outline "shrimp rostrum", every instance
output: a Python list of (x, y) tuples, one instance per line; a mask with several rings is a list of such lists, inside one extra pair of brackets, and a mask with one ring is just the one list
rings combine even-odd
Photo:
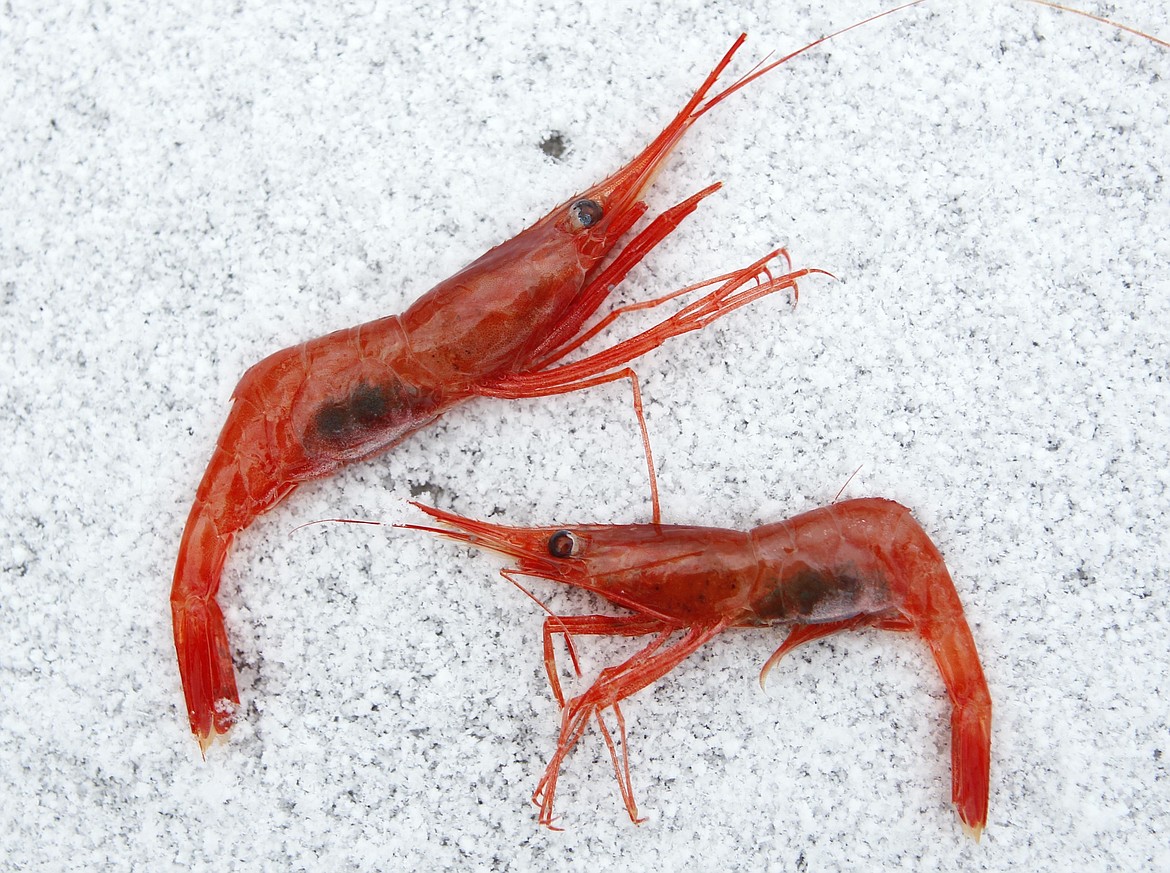
[[(786, 639), (762, 667), (761, 684), (774, 665), (797, 645), (862, 626), (914, 633), (926, 641), (940, 672), (952, 706), (952, 798), (964, 828), (977, 839), (986, 825), (989, 787), (991, 700), (976, 648), (954, 585), (938, 549), (905, 507), (883, 498), (848, 500), (745, 532), (717, 528), (650, 524), (525, 528), (498, 526), (415, 503), (445, 527), (403, 526), (431, 531), (511, 558), (516, 566), (501, 571), (505, 577), (532, 576), (589, 590), (632, 613), (625, 615), (548, 616), (544, 625), (544, 659), (549, 681), (561, 707), (561, 724), (556, 749), (534, 794), (541, 824), (552, 826), (555, 789), (565, 759), (591, 723), (595, 723), (609, 751), (624, 804), (633, 822), (639, 820), (631, 782), (622, 701), (659, 679), (712, 638), (730, 628), (788, 627)], [(566, 701), (558, 676), (552, 640), (563, 634), (576, 667), (573, 635), (608, 635), (650, 638), (646, 645), (622, 664), (604, 669), (584, 691)], [(616, 739), (606, 719), (607, 710), (617, 727)]]

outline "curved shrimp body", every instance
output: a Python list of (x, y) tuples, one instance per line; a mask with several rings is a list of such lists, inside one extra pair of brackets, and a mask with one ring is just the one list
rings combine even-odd
[(748, 614), (762, 623), (791, 624), (793, 630), (761, 670), (761, 684), (776, 661), (798, 645), (842, 631), (865, 626), (915, 633), (928, 644), (952, 704), (952, 800), (965, 827), (977, 840), (986, 824), (989, 793), (991, 698), (971, 632), (953, 582), (938, 549), (905, 507), (884, 499), (862, 499), (828, 506), (780, 523), (757, 528), (752, 533), (761, 568)]
[(426, 424), (466, 394), (437, 387), (411, 358), (399, 319), (394, 317), (324, 337), (275, 354), (249, 369), (235, 390), (233, 407), (200, 484), (181, 541), (171, 594), (174, 637), (190, 724), (203, 749), (232, 726), (239, 698), (223, 618), (215, 599), (225, 558), (236, 533), (289, 494), (298, 483), (328, 475), (349, 463), (380, 452)]
[[(565, 757), (590, 723), (595, 721), (610, 750), (622, 795), (632, 819), (638, 821), (629, 774), (620, 702), (665, 674), (713, 636), (731, 627), (790, 626), (787, 638), (763, 667), (760, 680), (794, 646), (837, 632), (865, 626), (916, 633), (928, 643), (952, 702), (952, 797), (964, 827), (977, 838), (986, 824), (989, 783), (991, 701), (976, 649), (954, 586), (939, 552), (905, 507), (884, 499), (861, 499), (842, 502), (748, 532), (714, 528), (659, 525), (586, 525), (563, 528), (509, 528), (479, 522), (421, 505), (421, 509), (451, 529), (421, 528), (506, 555), (517, 563), (503, 575), (530, 575), (588, 589), (635, 613), (627, 616), (552, 616), (545, 622), (545, 660), (550, 682), (563, 707), (559, 744), (533, 799), (541, 805), (541, 823), (551, 825), (554, 790)], [(560, 690), (551, 639), (556, 634), (652, 635), (650, 643), (622, 665), (605, 669), (584, 692), (566, 702)], [(623, 742), (616, 743), (602, 713), (612, 710)]]
[(222, 615), (215, 601), (222, 568), (233, 537), (305, 481), (330, 475), (344, 466), (386, 450), (472, 395), (511, 398), (545, 396), (626, 378), (635, 384), (635, 410), (640, 410), (636, 381), (626, 364), (677, 335), (702, 328), (711, 321), (766, 294), (795, 289), (797, 280), (812, 269), (773, 277), (766, 265), (780, 250), (706, 285), (719, 286), (641, 334), (570, 364), (553, 365), (596, 331), (583, 331), (584, 324), (636, 264), (720, 186), (712, 185), (659, 215), (611, 258), (606, 258), (647, 209), (640, 197), (684, 133), (712, 107), (783, 60), (759, 69), (711, 97), (707, 97), (743, 40), (741, 36), (662, 133), (621, 171), (556, 208), (520, 234), (493, 249), (422, 296), (403, 313), (328, 335), (274, 354), (248, 370), (233, 394), (234, 404), (198, 490), (180, 545), (171, 596), (176, 648), (191, 728), (203, 748), (232, 725), (238, 697)]

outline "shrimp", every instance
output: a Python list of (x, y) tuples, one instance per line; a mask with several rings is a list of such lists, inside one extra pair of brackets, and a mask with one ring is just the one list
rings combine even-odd
[[(424, 294), (401, 315), (389, 316), (276, 352), (247, 371), (233, 392), (233, 405), (198, 488), (180, 543), (171, 595), (174, 639), (190, 726), (203, 751), (234, 724), (239, 698), (223, 616), (215, 597), (232, 539), (304, 482), (329, 476), (348, 465), (383, 453), (471, 397), (527, 398), (553, 395), (629, 378), (650, 474), (654, 519), (658, 519), (657, 491), (637, 380), (628, 363), (675, 336), (695, 330), (763, 296), (784, 290), (797, 291), (796, 280), (823, 270), (805, 269), (773, 277), (766, 264), (786, 253), (780, 248), (746, 267), (691, 288), (718, 287), (641, 334), (570, 364), (555, 364), (609, 322), (582, 329), (618, 282), (720, 186), (716, 182), (659, 215), (606, 263), (607, 257), (648, 208), (642, 196), (679, 141), (695, 122), (729, 96), (804, 51), (865, 22), (861, 22), (753, 70), (717, 93), (711, 92), (747, 36), (741, 35), (666, 128), (630, 163), (605, 180), (554, 208), (550, 213)], [(673, 298), (678, 292), (632, 308), (642, 308)]]
[[(413, 504), (445, 527), (404, 524), (400, 527), (433, 532), (511, 558), (517, 565), (500, 572), (513, 583), (520, 574), (591, 590), (632, 615), (548, 616), (543, 631), (544, 662), (550, 684), (562, 710), (556, 749), (533, 796), (541, 824), (552, 827), (555, 790), (565, 759), (591, 723), (595, 721), (611, 757), (621, 796), (632, 822), (640, 823), (631, 781), (626, 730), (620, 703), (671, 671), (705, 643), (729, 628), (789, 627), (788, 636), (761, 669), (760, 683), (783, 656), (803, 643), (862, 626), (915, 633), (928, 643), (952, 704), (952, 799), (964, 828), (977, 840), (986, 824), (989, 792), (991, 698), (974, 642), (954, 585), (938, 549), (905, 507), (888, 499), (870, 498), (840, 502), (746, 532), (718, 528), (649, 524), (524, 528), (493, 525), (417, 503)], [(578, 634), (650, 637), (649, 643), (622, 664), (604, 669), (580, 695), (565, 700), (554, 659), (553, 638), (563, 634), (576, 667), (571, 637)], [(617, 741), (603, 715), (611, 710), (618, 732)]]

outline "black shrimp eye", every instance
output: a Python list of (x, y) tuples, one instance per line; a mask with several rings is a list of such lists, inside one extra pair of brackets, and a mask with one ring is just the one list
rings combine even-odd
[(557, 558), (567, 558), (572, 556), (576, 548), (576, 540), (572, 533), (566, 530), (561, 530), (554, 533), (550, 538), (548, 544), (548, 550), (550, 555)]
[(580, 228), (588, 228), (600, 221), (603, 215), (602, 207), (595, 201), (588, 199), (582, 199), (572, 204), (570, 211), (573, 223)]

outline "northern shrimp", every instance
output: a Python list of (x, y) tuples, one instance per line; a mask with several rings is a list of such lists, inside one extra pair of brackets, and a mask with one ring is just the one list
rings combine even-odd
[[(635, 337), (569, 364), (561, 360), (607, 326), (620, 309), (587, 330), (585, 325), (618, 282), (720, 186), (716, 182), (660, 214), (610, 258), (618, 243), (649, 209), (642, 196), (681, 138), (695, 122), (728, 97), (790, 59), (835, 36), (891, 13), (895, 8), (825, 37), (779, 59), (762, 62), (719, 92), (714, 89), (746, 37), (740, 36), (665, 129), (635, 158), (609, 178), (562, 203), (521, 233), (491, 250), (420, 297), (403, 313), (339, 331), (272, 354), (246, 372), (232, 394), (233, 404), (198, 489), (181, 539), (171, 594), (174, 639), (190, 726), (203, 751), (234, 724), (239, 698), (225, 624), (216, 596), (227, 554), (235, 536), (305, 482), (329, 476), (348, 465), (385, 452), (456, 405), (473, 397), (526, 398), (554, 395), (624, 379), (631, 381), (650, 477), (654, 519), (658, 520), (656, 488), (637, 381), (628, 363), (677, 335), (695, 330), (767, 294), (796, 290), (796, 281), (820, 270), (803, 269), (773, 276), (767, 264), (785, 254), (780, 248), (742, 269), (683, 290), (714, 289)], [(644, 308), (677, 296), (677, 292), (631, 308)]]
[[(446, 527), (438, 528), (408, 524), (401, 527), (432, 532), (512, 558), (516, 565), (500, 572), (519, 587), (516, 575), (531, 576), (589, 590), (633, 614), (550, 616), (544, 622), (543, 653), (548, 679), (562, 710), (557, 746), (533, 796), (541, 824), (552, 827), (556, 786), (566, 759), (591, 723), (595, 722), (609, 753), (622, 799), (632, 822), (641, 822), (634, 798), (622, 701), (666, 675), (710, 639), (731, 628), (789, 627), (788, 636), (761, 668), (760, 684), (780, 659), (798, 645), (862, 626), (916, 634), (928, 643), (952, 705), (952, 799), (965, 830), (978, 839), (987, 822), (992, 700), (960, 600), (939, 550), (905, 507), (888, 499), (851, 499), (745, 532), (720, 528), (650, 524), (520, 528), (481, 522), (421, 504), (414, 505)], [(605, 668), (584, 692), (565, 700), (554, 656), (553, 639), (562, 634), (576, 667), (572, 635), (607, 635), (650, 638), (646, 645), (620, 665)], [(617, 727), (616, 740), (604, 714), (609, 710)]]

